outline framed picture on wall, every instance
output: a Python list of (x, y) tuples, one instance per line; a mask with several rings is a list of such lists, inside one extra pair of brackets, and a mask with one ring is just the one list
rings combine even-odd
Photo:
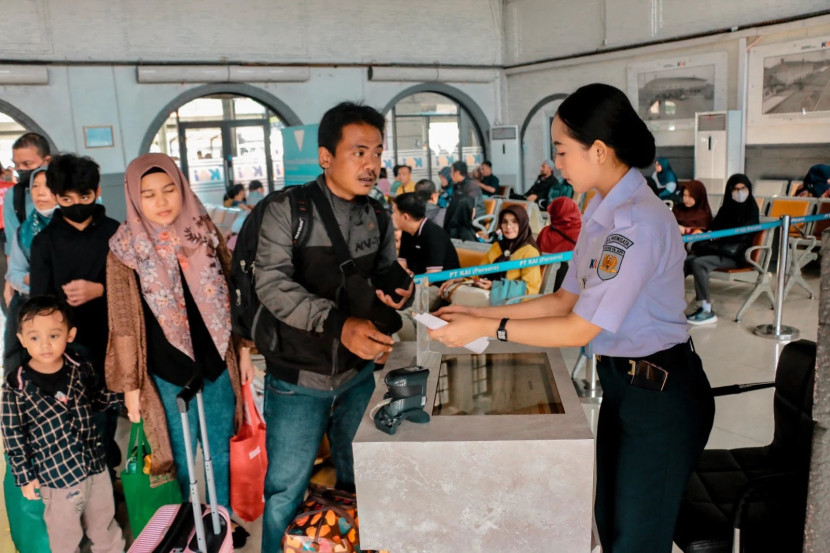
[(694, 114), (698, 112), (722, 110), (727, 108), (726, 78), (727, 64), (727, 52), (715, 52), (707, 54), (657, 60), (629, 65), (627, 69), (628, 94), (633, 105), (652, 131), (670, 131), (694, 128)]
[(114, 147), (113, 129), (112, 126), (83, 126), (84, 136), (85, 148), (103, 148)]

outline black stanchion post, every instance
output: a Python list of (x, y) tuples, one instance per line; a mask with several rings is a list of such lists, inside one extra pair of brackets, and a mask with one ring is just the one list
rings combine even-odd
[(774, 323), (757, 326), (754, 330), (754, 334), (766, 338), (787, 341), (796, 340), (799, 336), (799, 329), (782, 324), (784, 292), (787, 271), (790, 223), (791, 219), (789, 215), (784, 215), (781, 220), (779, 245), (779, 255), (777, 271), (778, 275), (774, 316)]

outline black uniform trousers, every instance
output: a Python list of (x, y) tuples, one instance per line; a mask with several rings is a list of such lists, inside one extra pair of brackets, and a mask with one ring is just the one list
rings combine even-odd
[(679, 504), (692, 470), (706, 443), (713, 424), (714, 400), (699, 357), (693, 350), (690, 341), (643, 358), (669, 371), (663, 392), (632, 386), (629, 359), (598, 355), (598, 372), (603, 390), (603, 399), (599, 416), (596, 447), (597, 461), (597, 480), (595, 516), (603, 553), (670, 553)]

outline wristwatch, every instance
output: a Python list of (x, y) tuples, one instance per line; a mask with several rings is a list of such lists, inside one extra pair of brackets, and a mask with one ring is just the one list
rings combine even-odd
[(502, 318), (498, 329), (496, 335), (499, 341), (508, 341), (508, 337), (506, 327), (506, 325), (510, 318)]

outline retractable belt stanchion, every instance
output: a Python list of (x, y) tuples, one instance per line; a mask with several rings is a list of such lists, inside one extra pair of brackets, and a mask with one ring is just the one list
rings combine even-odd
[(784, 215), (781, 220), (779, 243), (779, 255), (777, 271), (778, 275), (775, 308), (774, 323), (757, 326), (754, 330), (754, 334), (766, 338), (787, 341), (796, 340), (799, 335), (799, 329), (782, 324), (783, 306), (785, 283), (787, 273), (789, 232), (791, 221), (790, 215)]

